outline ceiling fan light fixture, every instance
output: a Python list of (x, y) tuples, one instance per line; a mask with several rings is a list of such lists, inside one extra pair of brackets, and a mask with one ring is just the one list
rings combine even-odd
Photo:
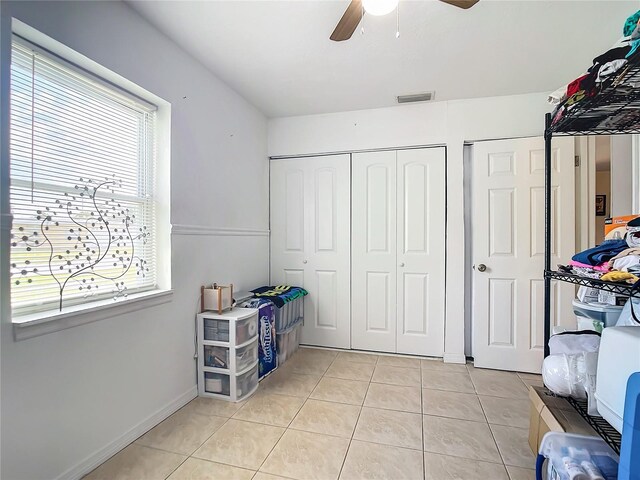
[(399, 0), (362, 0), (362, 4), (365, 12), (371, 15), (377, 16), (381, 16), (390, 13), (398, 6)]

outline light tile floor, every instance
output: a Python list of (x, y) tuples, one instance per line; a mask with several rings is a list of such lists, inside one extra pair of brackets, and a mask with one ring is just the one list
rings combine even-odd
[(262, 382), (256, 394), (247, 401), (236, 404), (205, 398), (197, 398), (93, 471), (85, 479), (132, 480), (160, 479), (179, 480), (276, 480), (280, 479), (355, 480), (534, 480), (534, 459), (527, 442), (528, 414), (528, 385), (541, 385), (540, 376), (477, 369), (470, 365), (450, 365), (436, 360), (301, 348), (287, 363)]

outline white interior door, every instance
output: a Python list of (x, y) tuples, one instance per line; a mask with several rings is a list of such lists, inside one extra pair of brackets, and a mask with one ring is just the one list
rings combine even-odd
[[(474, 268), (473, 279), (473, 353), (476, 366), (497, 369), (539, 373), (543, 356), (544, 256), (544, 142), (542, 138), (528, 138), (475, 143), (473, 149), (472, 195), (473, 201), (472, 235)], [(575, 238), (574, 159), (574, 138), (554, 139), (552, 153), (552, 201), (553, 205), (552, 264), (568, 261), (574, 253)], [(558, 324), (560, 319), (570, 325), (576, 323), (571, 309), (571, 300), (575, 293), (573, 285), (552, 282), (552, 321)]]
[(270, 161), (270, 207), (271, 283), (288, 285), (305, 286), (305, 248), (306, 226), (305, 212), (306, 166), (303, 160), (299, 159), (288, 159)]
[(401, 150), (397, 152), (397, 274), (397, 353), (403, 353), (434, 356), (442, 356), (444, 351), (445, 257), (445, 185), (446, 158), (444, 148), (426, 148), (422, 149)]
[(396, 151), (383, 151), (352, 154), (352, 332), (352, 348), (388, 352), (396, 352), (396, 272), (397, 268), (396, 249)]
[(302, 344), (350, 348), (350, 155), (345, 155), (326, 156), (271, 161), (271, 198), (270, 210), (271, 222), (271, 283), (276, 284), (291, 284), (304, 286), (310, 294), (305, 297), (304, 312), (305, 318), (302, 330)]

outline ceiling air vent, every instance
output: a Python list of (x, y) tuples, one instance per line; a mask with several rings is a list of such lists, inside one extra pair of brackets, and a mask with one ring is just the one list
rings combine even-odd
[(407, 95), (397, 96), (397, 102), (401, 104), (404, 103), (422, 102), (434, 100), (435, 92), (427, 92), (425, 93), (413, 94)]

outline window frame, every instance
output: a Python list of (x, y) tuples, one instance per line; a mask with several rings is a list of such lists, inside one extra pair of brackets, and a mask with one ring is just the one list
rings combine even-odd
[[(156, 107), (157, 111), (155, 128), (156, 142), (156, 158), (155, 165), (157, 182), (153, 191), (154, 195), (153, 203), (156, 235), (157, 236), (155, 257), (156, 267), (156, 285), (130, 295), (126, 298), (113, 299), (109, 298), (97, 299), (93, 298), (89, 301), (65, 307), (61, 313), (58, 309), (38, 312), (17, 316), (11, 315), (15, 340), (20, 340), (127, 313), (172, 301), (171, 278), (170, 257), (170, 190), (169, 177), (171, 114), (171, 105), (166, 101), (66, 46), (50, 38), (16, 19), (12, 19), (12, 37), (29, 48), (54, 58), (58, 62), (75, 71), (106, 88), (127, 96), (135, 103)], [(2, 230), (12, 230), (11, 202), (6, 198), (7, 204), (2, 205)], [(9, 63), (7, 82), (12, 77)], [(12, 52), (13, 44), (8, 45), (8, 52)], [(6, 270), (2, 273), (8, 278), (10, 273)], [(7, 178), (7, 184), (12, 184), (11, 178)], [(7, 299), (11, 298), (11, 293), (7, 291)], [(8, 156), (8, 144), (4, 153)], [(4, 93), (10, 95), (10, 88)], [(6, 121), (10, 122), (10, 114)]]

